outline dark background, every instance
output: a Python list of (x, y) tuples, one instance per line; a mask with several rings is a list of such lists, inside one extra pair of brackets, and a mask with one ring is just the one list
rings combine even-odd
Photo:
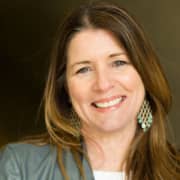
[[(65, 1), (59, 0), (1, 0), (0, 3), (0, 145), (13, 141), (26, 135), (42, 131), (43, 129), (43, 120), (37, 120), (38, 110), (42, 96), (49, 62), (49, 54), (52, 43), (58, 24), (66, 13), (84, 0)], [(172, 110), (169, 117), (176, 140), (176, 144), (180, 144), (180, 130), (179, 132), (180, 118), (180, 85), (179, 81), (180, 69), (180, 50), (179, 46), (180, 42), (180, 0), (122, 0), (115, 0), (137, 17), (138, 20), (142, 23), (158, 54), (163, 65), (172, 89), (173, 97), (174, 101)]]

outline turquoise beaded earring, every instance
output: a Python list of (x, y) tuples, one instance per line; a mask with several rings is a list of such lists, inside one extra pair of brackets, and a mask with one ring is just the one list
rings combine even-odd
[(70, 118), (71, 124), (74, 128), (75, 126), (75, 130), (76, 129), (78, 133), (77, 132), (76, 137), (79, 137), (80, 136), (80, 132), (81, 126), (80, 119), (77, 114), (74, 110), (73, 108), (70, 114)]
[(153, 121), (152, 111), (149, 101), (146, 99), (145, 99), (142, 105), (137, 117), (138, 121), (138, 122), (145, 133), (151, 126)]

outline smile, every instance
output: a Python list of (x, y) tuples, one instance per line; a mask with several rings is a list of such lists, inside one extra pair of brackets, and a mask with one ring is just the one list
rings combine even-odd
[(93, 105), (97, 108), (109, 108), (117, 105), (123, 101), (125, 97), (120, 97), (118, 98), (114, 98), (116, 99), (106, 101), (93, 103)]

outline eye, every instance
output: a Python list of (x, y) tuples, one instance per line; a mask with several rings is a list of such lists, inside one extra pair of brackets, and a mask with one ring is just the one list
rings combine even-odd
[(128, 62), (124, 60), (116, 60), (112, 62), (112, 66), (115, 67), (117, 67), (122, 66), (127, 64)]
[(86, 73), (91, 70), (90, 67), (83, 67), (79, 69), (76, 71), (76, 74), (82, 74)]

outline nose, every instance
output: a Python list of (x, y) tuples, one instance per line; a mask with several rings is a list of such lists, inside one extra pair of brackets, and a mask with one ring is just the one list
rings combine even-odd
[(94, 84), (93, 83), (94, 90), (102, 92), (105, 92), (109, 90), (113, 87), (113, 81), (111, 77), (111, 73), (110, 75), (107, 71), (103, 70), (98, 70), (96, 73), (95, 77)]

